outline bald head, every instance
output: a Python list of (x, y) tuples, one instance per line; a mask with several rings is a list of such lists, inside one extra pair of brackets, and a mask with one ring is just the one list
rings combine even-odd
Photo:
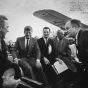
[(57, 32), (57, 36), (60, 40), (61, 39), (64, 37), (64, 31), (62, 30), (58, 30)]

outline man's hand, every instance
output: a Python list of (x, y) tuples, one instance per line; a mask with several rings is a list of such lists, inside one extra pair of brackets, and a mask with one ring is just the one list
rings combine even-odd
[(36, 65), (39, 69), (41, 66), (41, 64), (39, 59), (37, 59), (36, 61)]
[(50, 63), (48, 59), (44, 57), (44, 61), (46, 65)]
[(2, 86), (4, 87), (2, 88), (16, 88), (17, 87), (21, 80), (20, 79), (16, 80), (15, 81), (14, 76), (11, 77), (7, 80), (4, 81)]
[(17, 65), (18, 64), (18, 60), (21, 60), (17, 58), (15, 58), (14, 61)]
[(62, 61), (58, 58), (55, 59), (60, 62), (58, 63), (61, 64), (62, 64)]
[(9, 53), (8, 55), (8, 60), (12, 62), (13, 62), (13, 58)]

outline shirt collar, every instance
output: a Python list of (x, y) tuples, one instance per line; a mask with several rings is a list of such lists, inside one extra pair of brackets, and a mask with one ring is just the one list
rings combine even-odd
[(75, 39), (77, 39), (79, 32), (81, 29), (82, 28), (78, 29), (78, 31), (76, 35)]
[[(27, 40), (27, 38), (25, 37), (26, 42)], [(30, 40), (29, 38), (28, 40)]]
[[(45, 37), (44, 37), (43, 38), (45, 41), (46, 39)], [(48, 37), (47, 40), (50, 39)]]

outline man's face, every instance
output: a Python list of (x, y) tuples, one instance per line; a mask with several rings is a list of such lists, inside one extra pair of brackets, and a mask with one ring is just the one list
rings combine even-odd
[(9, 27), (8, 20), (4, 20), (4, 24), (2, 30), (1, 31), (3, 39), (4, 38), (6, 33), (9, 32), (8, 27)]
[(48, 29), (44, 29), (43, 32), (43, 36), (46, 38), (48, 38), (50, 33), (50, 30)]
[(29, 39), (30, 39), (32, 32), (32, 30), (25, 30), (25, 32), (24, 33), (26, 38)]
[(64, 36), (64, 32), (61, 31), (57, 33), (57, 37), (60, 39), (63, 39)]
[(69, 20), (65, 25), (65, 28), (70, 36), (73, 37), (75, 37), (77, 32), (77, 30), (74, 26), (73, 28), (72, 26)]

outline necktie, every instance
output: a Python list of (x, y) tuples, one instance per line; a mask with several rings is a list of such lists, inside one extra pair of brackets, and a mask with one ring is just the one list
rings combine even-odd
[(46, 47), (48, 43), (47, 37), (46, 39), (46, 43), (45, 41)]
[(29, 40), (27, 38), (26, 49), (27, 54), (28, 52), (29, 47), (28, 49), (29, 46), (29, 42), (28, 44)]

